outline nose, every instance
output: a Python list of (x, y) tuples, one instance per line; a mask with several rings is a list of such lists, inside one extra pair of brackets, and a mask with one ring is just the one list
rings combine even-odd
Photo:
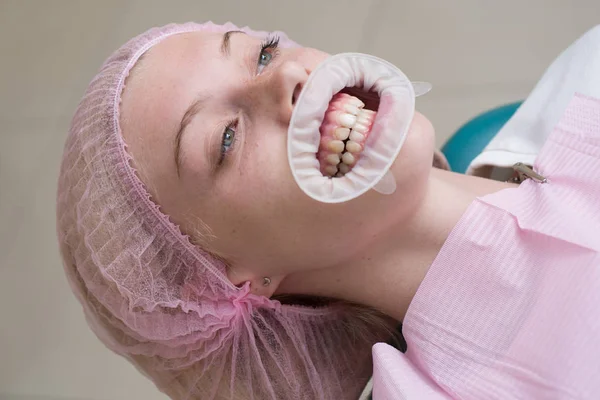
[(301, 91), (308, 78), (309, 72), (300, 64), (294, 61), (286, 61), (277, 66), (266, 83), (262, 98), (269, 103), (266, 107), (275, 113), (275, 117), (282, 123), (289, 124), (294, 106)]

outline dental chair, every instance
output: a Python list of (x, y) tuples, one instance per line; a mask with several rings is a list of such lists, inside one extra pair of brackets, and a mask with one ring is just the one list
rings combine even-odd
[(465, 173), (470, 163), (476, 156), (480, 154), (504, 125), (512, 116), (523, 102), (516, 102), (494, 108), (479, 115), (470, 120), (457, 130), (444, 145), (441, 150), (446, 157), (450, 165), (452, 171), (460, 173)]

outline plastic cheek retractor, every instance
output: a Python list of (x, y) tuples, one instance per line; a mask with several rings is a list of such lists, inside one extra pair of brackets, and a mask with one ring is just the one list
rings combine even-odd
[[(349, 201), (373, 189), (382, 194), (393, 194), (396, 189), (396, 183), (390, 169), (403, 144), (414, 115), (415, 97), (427, 93), (431, 88), (430, 83), (410, 81), (403, 72), (385, 60), (370, 55), (355, 53), (343, 53), (328, 58), (312, 72), (297, 99), (288, 130), (288, 158), (295, 181), (306, 194), (317, 201), (328, 203), (337, 203)], [(376, 112), (372, 125), (364, 143), (351, 145), (362, 149), (355, 164), (342, 166), (348, 171), (332, 176), (325, 175), (317, 156), (324, 139), (321, 130), (327, 112), (331, 112), (342, 100), (335, 100), (330, 104), (332, 98), (342, 91), (349, 93), (366, 102), (369, 108)], [(338, 155), (330, 154), (335, 165)], [(345, 137), (348, 144), (348, 136), (342, 134), (341, 140)], [(355, 133), (353, 137), (364, 137)], [(356, 121), (357, 116), (349, 121)]]

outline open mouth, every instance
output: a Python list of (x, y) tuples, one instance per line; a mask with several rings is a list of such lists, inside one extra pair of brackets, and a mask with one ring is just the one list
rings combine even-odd
[(360, 88), (346, 88), (334, 95), (330, 102), (319, 130), (321, 139), (317, 157), (319, 161), (321, 173), (328, 177), (341, 177), (350, 172), (360, 158), (374, 122), (379, 105), (379, 96), (373, 92), (368, 92)]

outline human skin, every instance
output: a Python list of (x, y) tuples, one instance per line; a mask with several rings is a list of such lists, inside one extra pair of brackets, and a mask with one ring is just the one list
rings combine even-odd
[[(196, 32), (169, 37), (151, 49), (129, 77), (122, 97), (121, 122), (123, 135), (142, 179), (163, 211), (187, 233), (203, 232), (203, 247), (227, 261), (229, 278), (236, 286), (250, 280), (253, 293), (268, 296), (275, 294), (303, 294), (333, 297), (372, 306), (401, 321), (419, 285), (450, 232), (475, 197), (495, 192), (513, 185), (434, 169), (431, 165), (434, 148), (434, 128), (426, 117), (416, 111), (404, 145), (392, 169), (398, 188), (393, 195), (382, 195), (373, 191), (351, 201), (339, 204), (320, 203), (306, 196), (295, 183), (287, 159), (287, 130), (296, 97), (312, 70), (329, 55), (314, 49), (299, 48), (261, 50), (261, 40), (240, 33), (229, 36), (229, 52), (223, 52), (223, 34)], [(181, 134), (180, 167), (176, 163), (175, 141), (187, 108), (201, 97), (204, 101)], [(264, 276), (272, 280), (268, 286), (263, 285)], [(228, 139), (224, 154), (224, 133)]]

